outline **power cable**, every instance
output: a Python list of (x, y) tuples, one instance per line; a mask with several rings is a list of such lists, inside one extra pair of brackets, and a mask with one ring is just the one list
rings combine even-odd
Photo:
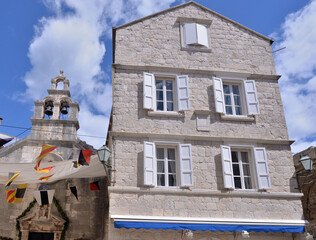
[(16, 138), (21, 135), (27, 131), (31, 129), (32, 128), (29, 128), (25, 130), (21, 133), (15, 136)]

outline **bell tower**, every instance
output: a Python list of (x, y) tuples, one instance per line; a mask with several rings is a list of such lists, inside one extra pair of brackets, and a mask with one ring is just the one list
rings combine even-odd
[(63, 75), (63, 71), (61, 70), (59, 75), (52, 79), (51, 80), (51, 88), (47, 90), (48, 96), (44, 97), (41, 101), (37, 100), (35, 102), (34, 116), (31, 119), (32, 124), (32, 128), (30, 138), (38, 140), (54, 140), (74, 141), (77, 137), (77, 131), (79, 128), (78, 114), (79, 112), (79, 102), (73, 102), (69, 89), (69, 80)]

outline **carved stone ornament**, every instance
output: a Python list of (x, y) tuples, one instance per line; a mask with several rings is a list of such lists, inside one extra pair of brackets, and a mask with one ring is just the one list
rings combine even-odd
[(37, 206), (37, 207), (36, 211), (19, 219), (20, 224), (21, 228), (22, 237), (20, 238), (23, 240), (28, 240), (29, 234), (29, 232), (53, 233), (54, 233), (54, 240), (60, 240), (62, 231), (64, 226), (65, 220), (53, 214), (51, 214), (51, 206), (53, 205), (44, 205), (42, 206)]

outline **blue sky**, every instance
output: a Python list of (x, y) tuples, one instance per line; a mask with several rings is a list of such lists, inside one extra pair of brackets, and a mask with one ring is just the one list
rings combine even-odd
[[(50, 88), (50, 79), (58, 75), (60, 69), (64, 69), (64, 74), (70, 81), (70, 89), (73, 99), (80, 102), (80, 137), (96, 147), (100, 146), (104, 143), (111, 106), (111, 73), (112, 53), (111, 28), (181, 3), (186, 2), (179, 0), (93, 0), (89, 1), (79, 0), (43, 0), (23, 1), (11, 0), (0, 2), (0, 29), (1, 33), (0, 46), (1, 85), (0, 90), (0, 116), (4, 119), (0, 128), (0, 132), (21, 138), (29, 134), (24, 128), (31, 127), (30, 118), (33, 114), (34, 101), (47, 95), (46, 89)], [(316, 145), (316, 107), (314, 103), (316, 99), (316, 27), (316, 0), (267, 0), (263, 1), (243, 0), (197, 0), (196, 2), (275, 40), (273, 49), (287, 48), (275, 54), (275, 61), (278, 74), (282, 74), (280, 81), (281, 93), (285, 109), (290, 139), (297, 141), (292, 147), (293, 152), (297, 152), (306, 148), (311, 145)], [(95, 137), (85, 137), (81, 135), (87, 135)], [(13, 128), (7, 126), (20, 127)]]

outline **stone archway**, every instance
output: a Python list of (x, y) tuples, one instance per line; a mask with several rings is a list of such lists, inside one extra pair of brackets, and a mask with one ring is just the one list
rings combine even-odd
[[(21, 235), (21, 240), (29, 240), (29, 234), (30, 232), (35, 233), (49, 233), (54, 235), (53, 240), (60, 240), (61, 238), (61, 234), (64, 226), (65, 220), (52, 214), (51, 213), (51, 205), (42, 205), (44, 206), (39, 206), (37, 210), (33, 213), (25, 216), (21, 218), (18, 221), (20, 222), (22, 237)], [(35, 235), (37, 234), (32, 234)]]

